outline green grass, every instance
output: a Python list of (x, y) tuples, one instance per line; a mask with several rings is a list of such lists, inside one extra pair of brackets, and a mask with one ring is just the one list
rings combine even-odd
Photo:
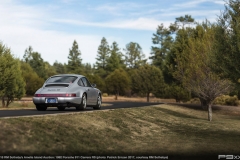
[(218, 154), (240, 154), (240, 116), (225, 115), (220, 110), (213, 114), (213, 122), (207, 121), (207, 112), (198, 110), (191, 109), (179, 106), (163, 105), (158, 106), (128, 109), (119, 109), (115, 110), (86, 113), (78, 113), (66, 115), (35, 117), (0, 119), (1, 132), (0, 137), (0, 154), (31, 155), (167, 155), (181, 155), (188, 156), (209, 155), (216, 154), (216, 160)]

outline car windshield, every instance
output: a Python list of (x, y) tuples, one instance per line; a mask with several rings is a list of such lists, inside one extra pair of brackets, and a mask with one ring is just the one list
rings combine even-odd
[(49, 78), (46, 83), (73, 83), (77, 78), (78, 77), (72, 76), (55, 76), (50, 78)]

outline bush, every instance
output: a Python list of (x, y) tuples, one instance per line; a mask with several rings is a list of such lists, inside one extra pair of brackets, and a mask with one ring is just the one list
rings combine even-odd
[(194, 98), (190, 100), (190, 103), (193, 104), (201, 104), (200, 99), (198, 98)]
[(214, 104), (224, 105), (237, 106), (238, 106), (239, 102), (238, 103), (238, 99), (236, 95), (232, 96), (227, 95), (223, 95), (218, 97), (214, 100)]
[(103, 97), (108, 97), (108, 94), (107, 93), (103, 93), (102, 96)]

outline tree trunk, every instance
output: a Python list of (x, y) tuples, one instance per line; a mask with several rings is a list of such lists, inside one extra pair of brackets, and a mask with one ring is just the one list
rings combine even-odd
[(203, 99), (199, 98), (201, 103), (201, 106), (203, 110), (207, 110), (208, 106), (207, 101)]
[(149, 99), (150, 93), (147, 93), (147, 102), (149, 102)]
[(2, 107), (5, 108), (6, 106), (5, 105), (5, 101), (3, 96), (2, 99)]
[(211, 121), (212, 121), (212, 104), (210, 102), (208, 105), (208, 120)]
[(120, 92), (116, 91), (115, 98), (115, 100), (118, 100), (118, 97), (119, 93)]

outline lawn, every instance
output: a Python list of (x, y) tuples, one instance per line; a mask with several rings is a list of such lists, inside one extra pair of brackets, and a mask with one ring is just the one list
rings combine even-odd
[(207, 112), (200, 110), (182, 106), (168, 105), (156, 105), (158, 106), (127, 109), (120, 109), (87, 113), (76, 113), (67, 115), (49, 116), (38, 117), (12, 118), (8, 119), (0, 118), (1, 133), (0, 136), (0, 155), (74, 155), (144, 155), (169, 156), (169, 159), (178, 159), (179, 157), (200, 158), (212, 156), (217, 160), (217, 155), (233, 154), (240, 155), (240, 116), (229, 112), (219, 110), (213, 111), (213, 122), (207, 121)]

